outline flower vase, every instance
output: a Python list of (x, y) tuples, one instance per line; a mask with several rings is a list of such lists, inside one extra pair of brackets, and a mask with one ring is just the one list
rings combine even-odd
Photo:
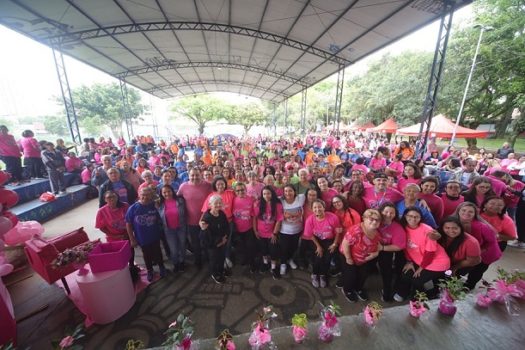
[(442, 314), (449, 316), (454, 316), (457, 310), (457, 306), (456, 306), (454, 301), (447, 290), (445, 289), (442, 294), (438, 309)]
[(297, 326), (292, 326), (292, 331), (294, 339), (294, 340), (297, 344), (301, 344), (306, 339), (307, 335), (307, 328), (305, 328)]
[(425, 307), (425, 306), (418, 302), (412, 301), (410, 301), (409, 306), (409, 314), (413, 317), (417, 319), (419, 319), (427, 310)]

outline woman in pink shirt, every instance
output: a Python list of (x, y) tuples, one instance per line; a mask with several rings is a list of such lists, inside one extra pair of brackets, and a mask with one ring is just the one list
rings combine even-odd
[(9, 132), (8, 128), (4, 125), (0, 125), (0, 159), (4, 162), (6, 167), (6, 171), (11, 175), (10, 184), (15, 186), (19, 185), (19, 182), (22, 181), (22, 172), (21, 157), (20, 150), (13, 136), (8, 133)]
[(165, 184), (160, 191), (160, 198), (158, 211), (163, 223), (164, 233), (170, 249), (170, 258), (173, 265), (173, 272), (176, 273), (185, 270), (185, 265), (186, 239), (187, 235), (186, 228), (186, 207), (184, 199), (182, 196), (177, 196), (172, 186)]
[(284, 216), (282, 205), (275, 192), (271, 186), (265, 186), (262, 191), (261, 200), (254, 206), (253, 227), (254, 233), (258, 240), (259, 250), (263, 260), (263, 264), (260, 271), (265, 272), (271, 268), (273, 279), (280, 279), (280, 272), (278, 266), (278, 261), (280, 253), (279, 249), (278, 240), (279, 234)]
[(486, 198), (482, 204), (480, 210), (480, 216), (493, 227), (497, 234), (497, 241), (502, 252), (507, 248), (507, 241), (517, 239), (517, 234), (516, 225), (509, 215), (506, 212), (505, 203), (503, 197), (494, 196)]
[(19, 141), (20, 146), (23, 152), (24, 161), (24, 165), (28, 170), (31, 178), (42, 178), (45, 173), (45, 168), (41, 156), (42, 149), (39, 143), (34, 137), (34, 133), (30, 130), (26, 130), (22, 132), (22, 137)]
[(382, 223), (379, 228), (380, 240), (378, 262), (383, 284), (383, 289), (382, 294), (383, 300), (387, 302), (392, 300), (392, 286), (394, 275), (399, 275), (405, 262), (404, 254), (403, 250), (406, 248), (406, 233), (403, 227), (396, 219), (399, 217), (395, 203), (387, 202), (382, 204), (379, 208), (382, 218)]
[[(305, 270), (308, 269), (310, 262), (313, 261), (313, 258), (315, 250), (315, 246), (312, 240), (312, 235), (305, 235), (304, 229), (300, 239), (299, 248), (299, 258), (300, 264)], [(312, 207), (315, 201), (320, 198), (319, 192), (313, 188), (308, 188), (305, 193), (305, 202), (303, 208), (303, 223), (312, 215), (314, 215)]]
[(387, 167), (385, 171), (386, 174), (391, 175), (396, 177), (401, 175), (403, 173), (404, 169), (404, 164), (402, 161), (402, 154), (397, 154), (395, 157), (394, 161), (390, 163)]
[(441, 235), (439, 242), (445, 249), (451, 261), (451, 268), (452, 274), (460, 276), (467, 275), (472, 268), (481, 262), (481, 251), (479, 243), (473, 236), (465, 232), (463, 227), (459, 219), (453, 216), (451, 216), (444, 219), (439, 228), (438, 231)]
[(411, 183), (419, 184), (421, 181), (422, 176), (421, 172), (419, 168), (416, 164), (410, 162), (405, 164), (402, 177), (398, 179), (398, 189), (401, 193), (407, 185)]
[(486, 177), (482, 176), (474, 179), (471, 185), (470, 189), (463, 193), (463, 196), (466, 202), (474, 203), (478, 207), (482, 206), (481, 205), (488, 196), (494, 196), (495, 194), (492, 187), (491, 181)]
[(305, 223), (304, 236), (311, 236), (316, 248), (314, 258), (312, 263), (313, 267), (313, 273), (311, 276), (312, 285), (316, 288), (320, 287), (323, 288), (327, 287), (327, 277), (332, 255), (336, 250), (340, 241), (340, 236), (342, 232), (342, 228), (338, 217), (334, 214), (325, 210), (325, 201), (318, 199), (312, 203), (312, 209), (314, 214), (307, 218)]
[[(401, 276), (396, 286), (396, 293), (393, 298), (398, 302), (404, 300), (412, 295), (411, 291), (426, 291), (430, 299), (436, 297), (438, 292), (437, 281), (445, 276), (444, 272), (450, 268), (450, 260), (443, 247), (428, 236), (434, 230), (429, 226), (422, 223), (422, 213), (420, 209), (416, 207), (407, 207), (401, 219), (401, 223), (407, 234), (407, 245), (405, 249), (406, 263), (402, 270)], [(430, 281), (434, 281), (434, 288), (427, 292), (424, 285)]]
[(338, 194), (337, 190), (334, 189), (329, 187), (328, 179), (324, 176), (322, 176), (317, 179), (317, 184), (320, 191), (321, 197), (321, 198), (325, 203), (325, 207), (329, 210), (331, 209), (332, 203), (332, 199)]
[(432, 214), (436, 222), (438, 225), (443, 217), (444, 207), (442, 198), (436, 195), (439, 185), (438, 179), (433, 176), (429, 176), (422, 179), (420, 185), (421, 191), (418, 198), (423, 200), (427, 203), (428, 207)]
[(492, 227), (484, 219), (480, 217), (477, 206), (470, 202), (464, 202), (458, 206), (454, 214), (460, 221), (465, 231), (478, 240), (481, 250), (481, 263), (473, 267), (470, 272), (465, 286), (471, 290), (473, 290), (478, 282), (482, 279), (484, 273), (492, 263), (498, 260), (502, 254), (496, 238), (496, 233)]
[(378, 247), (381, 239), (378, 229), (381, 224), (381, 215), (377, 209), (367, 209), (363, 215), (363, 222), (352, 226), (346, 233), (339, 249), (342, 269), (343, 271), (343, 292), (346, 298), (350, 302), (355, 302), (359, 299), (363, 301), (369, 300), (366, 292), (363, 288), (371, 267), (375, 263), (375, 259), (379, 253)]
[(371, 170), (375, 172), (381, 172), (385, 170), (387, 164), (382, 152), (378, 151), (377, 151), (373, 158), (370, 161), (369, 165), (368, 165)]
[(246, 186), (243, 182), (237, 182), (234, 188), (236, 196), (233, 201), (233, 206), (232, 210), (233, 216), (233, 220), (235, 227), (234, 233), (232, 237), (233, 244), (242, 257), (241, 265), (250, 265), (250, 273), (255, 273), (257, 269), (256, 262), (257, 248), (257, 244), (253, 228), (254, 204), (254, 198), (247, 195)]

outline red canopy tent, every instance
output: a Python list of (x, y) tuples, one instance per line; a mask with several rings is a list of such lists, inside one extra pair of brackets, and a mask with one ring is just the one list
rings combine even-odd
[(379, 125), (375, 127), (367, 129), (368, 132), (379, 133), (383, 132), (386, 133), (394, 133), (398, 130), (398, 126), (393, 117), (391, 117)]
[(363, 124), (359, 123), (356, 121), (349, 126), (350, 131), (351, 130), (358, 131), (365, 131), (370, 128), (374, 128), (376, 126), (371, 122), (367, 122)]
[[(455, 125), (456, 124), (442, 114), (432, 117), (432, 120), (429, 133), (430, 137), (451, 138), (452, 136)], [(471, 129), (464, 127), (458, 125), (456, 132), (456, 138), (484, 138), (488, 136), (489, 132)], [(420, 123), (396, 130), (398, 135), (415, 136), (419, 136), (420, 130)]]

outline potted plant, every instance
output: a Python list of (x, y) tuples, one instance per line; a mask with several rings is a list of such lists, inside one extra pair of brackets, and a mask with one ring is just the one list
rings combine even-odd
[(375, 327), (379, 321), (383, 313), (383, 309), (381, 305), (376, 302), (370, 302), (365, 308), (363, 313), (364, 315), (364, 319), (366, 324), (371, 327)]
[(303, 342), (306, 339), (308, 330), (307, 331), (308, 320), (306, 314), (302, 313), (300, 314), (295, 314), (293, 318), (292, 319), (292, 331), (294, 338), (295, 342), (299, 344)]
[(413, 299), (409, 303), (409, 311), (410, 315), (414, 317), (419, 319), (427, 310), (429, 310), (428, 302), (428, 298), (425, 292), (423, 292), (417, 291)]
[(464, 281), (456, 276), (451, 276), (451, 271), (449, 270), (446, 272), (447, 278), (441, 279), (439, 284), (438, 284), (441, 289), (441, 296), (439, 305), (438, 309), (442, 314), (450, 316), (454, 316), (457, 310), (455, 303), (458, 300), (464, 299), (468, 290), (464, 285)]
[(270, 305), (263, 308), (261, 313), (257, 313), (258, 317), (257, 321), (252, 324), (252, 332), (248, 340), (252, 350), (257, 350), (266, 348), (274, 348), (274, 345), (272, 341), (272, 337), (269, 328), (270, 321), (278, 315), (273, 311), (273, 307)]
[(232, 335), (227, 328), (220, 333), (221, 334), (217, 337), (216, 348), (218, 350), (236, 350), (236, 346), (233, 340), (233, 336)]
[(318, 330), (318, 336), (321, 341), (328, 343), (332, 341), (334, 336), (341, 336), (341, 329), (337, 317), (341, 315), (340, 307), (332, 301), (330, 305), (326, 306), (322, 304), (320, 305), (322, 306), (320, 314), (322, 320)]
[(182, 314), (179, 314), (176, 320), (170, 324), (166, 332), (167, 337), (162, 345), (172, 345), (177, 350), (185, 350), (194, 349), (192, 347), (193, 343), (191, 338), (194, 331), (193, 324), (190, 318)]

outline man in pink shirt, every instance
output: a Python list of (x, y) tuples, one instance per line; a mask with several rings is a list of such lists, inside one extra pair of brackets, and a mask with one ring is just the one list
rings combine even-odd
[(373, 180), (374, 186), (372, 187), (365, 187), (363, 198), (365, 202), (367, 208), (379, 208), (383, 203), (388, 202), (396, 203), (404, 198), (400, 192), (393, 188), (387, 186), (388, 182), (388, 176), (383, 173), (376, 173)]
[(195, 258), (195, 264), (198, 268), (202, 268), (202, 256), (205, 252), (200, 237), (200, 232), (199, 221), (201, 217), (201, 209), (205, 200), (212, 191), (212, 185), (202, 180), (200, 170), (197, 168), (192, 168), (189, 173), (189, 181), (182, 184), (179, 189), (177, 195), (181, 196), (185, 199), (187, 216), (187, 231), (189, 235), (191, 244)]

